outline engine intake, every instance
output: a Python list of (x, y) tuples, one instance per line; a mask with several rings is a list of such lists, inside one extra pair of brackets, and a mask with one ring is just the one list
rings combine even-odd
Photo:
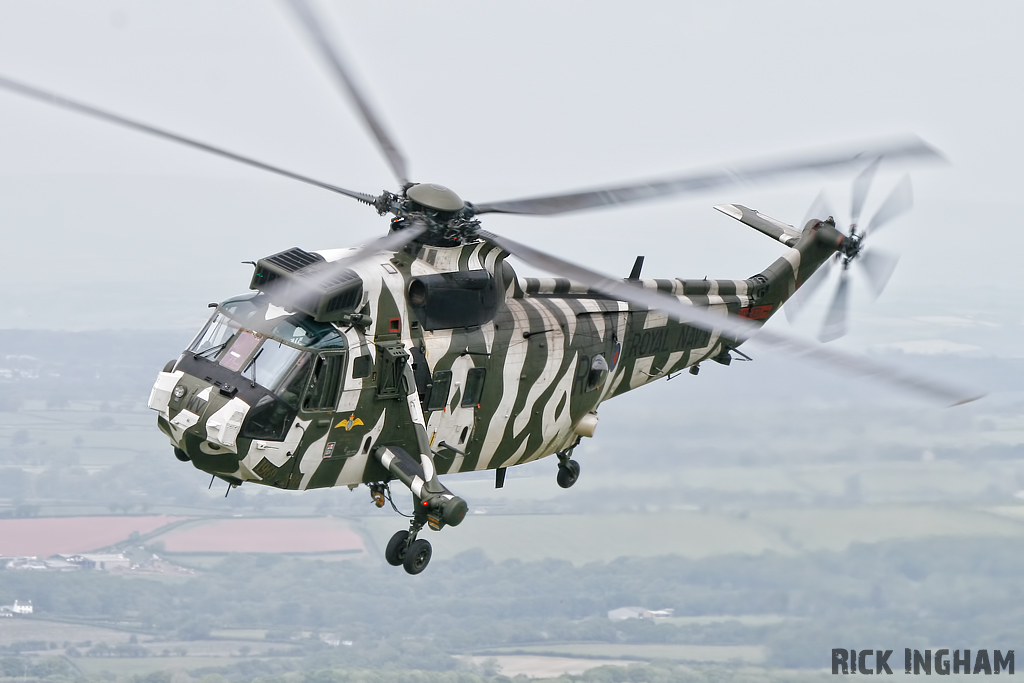
[(480, 269), (415, 277), (410, 283), (407, 294), (409, 305), (425, 330), (431, 330), (478, 326), (493, 319), (499, 304), (498, 287), (493, 275), (487, 270)]

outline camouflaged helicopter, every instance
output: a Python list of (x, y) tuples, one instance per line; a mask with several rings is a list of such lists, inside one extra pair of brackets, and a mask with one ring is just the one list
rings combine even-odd
[[(869, 184), (881, 160), (936, 158), (937, 152), (917, 139), (850, 152), (837, 153), (544, 197), (473, 205), (442, 185), (409, 182), (405, 160), (347, 71), (318, 19), (304, 0), (291, 0), (290, 7), (364, 120), (399, 181), (400, 191), (371, 195), (341, 188), (3, 78), (0, 87), (345, 195), (392, 216), (388, 234), (360, 248), (311, 251), (297, 247), (257, 260), (247, 293), (213, 305), (212, 317), (188, 347), (159, 373), (148, 401), (177, 458), (234, 486), (249, 482), (290, 490), (366, 485), (378, 508), (391, 501), (390, 483), (396, 480), (411, 490), (414, 509), (409, 530), (399, 530), (386, 545), (385, 560), (416, 575), (431, 561), (431, 545), (419, 532), (461, 524), (469, 504), (446, 488), (439, 475), (494, 469), (499, 489), (509, 467), (556, 455), (558, 485), (568, 489), (581, 474), (573, 449), (597, 428), (599, 406), (609, 399), (685, 369), (696, 375), (702, 362), (729, 364), (747, 339), (852, 372), (871, 376), (953, 404), (972, 399), (961, 390), (761, 326), (790, 299), (793, 308), (817, 285), (830, 262), (840, 269), (840, 281), (821, 338), (828, 341), (845, 331), (848, 268), (859, 260), (877, 291), (887, 282), (895, 260), (863, 248), (864, 239), (910, 207), (910, 183), (901, 183), (860, 233), (857, 224)], [(487, 213), (548, 215), (680, 195), (803, 172), (858, 168), (849, 233), (840, 232), (832, 218), (815, 211), (799, 229), (737, 204), (715, 207), (782, 244), (782, 255), (757, 274), (742, 280), (641, 279), (642, 256), (626, 279), (609, 277), (483, 229), (477, 217)], [(558, 278), (519, 277), (507, 261), (511, 255)]]

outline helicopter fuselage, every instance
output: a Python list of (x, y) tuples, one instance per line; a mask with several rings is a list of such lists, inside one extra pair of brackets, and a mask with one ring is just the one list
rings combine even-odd
[[(394, 478), (381, 460), (381, 449), (393, 445), (417, 456), (426, 454), (437, 474), (506, 468), (572, 449), (581, 437), (593, 436), (601, 402), (709, 359), (726, 364), (740, 341), (593, 292), (560, 278), (519, 278), (505, 261), (507, 254), (487, 241), (452, 247), (418, 245), (415, 252), (385, 253), (362, 263), (345, 277), (343, 297), (349, 308), (332, 323), (314, 317), (331, 307), (312, 301), (307, 313), (277, 307), (257, 272), (252, 293), (223, 302), (193, 344), (159, 375), (149, 402), (180, 459), (234, 484), (253, 482), (288, 490), (384, 483)], [(744, 280), (637, 279), (635, 285), (662, 291), (714, 312), (765, 321), (805, 279), (834, 253), (842, 236), (824, 223), (801, 235), (774, 235), (790, 248), (763, 272)], [(331, 263), (352, 250), (309, 252), (295, 249), (267, 258), (295, 269), (316, 260)]]

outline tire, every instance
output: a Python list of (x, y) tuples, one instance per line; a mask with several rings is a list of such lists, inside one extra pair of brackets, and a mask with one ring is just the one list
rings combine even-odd
[(577, 461), (570, 459), (568, 462), (568, 466), (571, 470), (573, 474), (574, 480), (578, 479), (580, 474), (581, 468)]
[(407, 573), (411, 575), (416, 575), (422, 572), (427, 566), (431, 558), (432, 552), (431, 544), (426, 539), (419, 539), (411, 543), (405, 555), (403, 565)]
[(176, 447), (174, 450), (174, 454), (177, 459), (182, 462), (189, 462), (191, 459), (189, 455), (181, 449)]
[(409, 532), (405, 530), (400, 530), (393, 535), (386, 546), (385, 553), (385, 558), (388, 563), (393, 566), (401, 566), (405, 560), (407, 547), (406, 542)]
[(569, 460), (565, 465), (559, 465), (556, 481), (561, 488), (567, 489), (573, 486), (579, 478), (580, 468), (577, 462), (573, 460)]

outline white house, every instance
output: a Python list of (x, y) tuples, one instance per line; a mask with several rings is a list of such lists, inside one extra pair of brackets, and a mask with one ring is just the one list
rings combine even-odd
[(33, 613), (33, 606), (31, 601), (23, 602), (15, 600), (13, 605), (8, 605), (0, 606), (0, 615), (10, 615), (19, 614), (24, 615)]
[(637, 607), (623, 607), (614, 610), (610, 610), (607, 614), (608, 618), (613, 621), (632, 619), (649, 619), (667, 617), (671, 617), (675, 610), (671, 608), (659, 610), (649, 610), (645, 608)]

